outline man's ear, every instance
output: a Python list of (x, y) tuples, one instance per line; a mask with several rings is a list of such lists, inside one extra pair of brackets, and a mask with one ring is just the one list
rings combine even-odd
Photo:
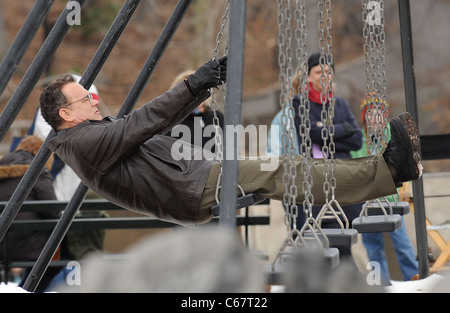
[(65, 109), (60, 109), (59, 112), (59, 116), (65, 121), (72, 121), (73, 119), (72, 115), (71, 115), (70, 111), (64, 108)]

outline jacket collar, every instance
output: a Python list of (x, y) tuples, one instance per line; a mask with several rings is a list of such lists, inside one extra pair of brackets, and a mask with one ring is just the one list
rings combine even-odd
[(107, 116), (102, 119), (103, 120), (97, 121), (91, 120), (87, 120), (73, 127), (65, 129), (59, 130), (57, 131), (55, 136), (51, 139), (49, 140), (48, 145), (49, 149), (54, 153), (58, 146), (74, 132), (78, 131), (78, 130), (90, 125), (94, 123), (111, 122), (117, 120), (117, 118), (111, 116)]

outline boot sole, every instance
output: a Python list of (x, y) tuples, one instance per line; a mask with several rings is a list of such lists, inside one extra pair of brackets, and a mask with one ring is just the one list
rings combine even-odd
[(401, 114), (393, 119), (392, 122), (395, 123), (396, 127), (403, 137), (409, 139), (408, 148), (408, 154), (412, 156), (412, 162), (411, 159), (407, 160), (409, 169), (411, 173), (416, 173), (411, 180), (418, 180), (422, 176), (423, 168), (421, 161), (420, 150), (420, 145), (419, 132), (416, 124), (414, 120), (410, 114), (406, 112)]

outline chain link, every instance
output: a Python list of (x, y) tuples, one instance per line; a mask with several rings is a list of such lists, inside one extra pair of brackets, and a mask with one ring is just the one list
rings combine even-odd
[[(220, 203), (220, 196), (219, 196), (221, 187), (223, 155), (223, 131), (220, 127), (220, 121), (217, 115), (218, 105), (217, 97), (215, 88), (211, 88), (210, 92), (211, 94), (211, 105), (213, 112), (213, 124), (215, 131), (215, 137), (216, 159), (220, 164), (220, 171), (216, 187), (215, 197), (216, 203)], [(216, 39), (216, 45), (213, 51), (212, 59), (218, 59), (220, 52), (220, 46), (222, 45), (225, 34), (225, 28), (228, 24), (230, 8), (230, 0), (226, 0), (225, 5), (224, 13), (221, 19), (220, 28), (217, 34)], [(226, 102), (226, 83), (221, 86), (220, 96), (222, 101), (225, 106)], [(224, 48), (223, 55), (226, 55), (228, 52), (228, 40), (226, 40), (226, 44)], [(237, 183), (237, 187), (242, 195), (245, 195), (243, 188)]]
[(279, 80), (281, 89), (280, 92), (280, 104), (282, 108), (281, 122), (282, 132), (281, 138), (283, 147), (282, 162), (284, 171), (283, 176), (284, 193), (282, 202), (285, 210), (284, 222), (286, 226), (288, 235), (294, 229), (292, 224), (292, 211), (295, 205), (295, 200), (297, 193), (294, 186), (296, 177), (296, 169), (294, 161), (295, 153), (293, 154), (291, 148), (295, 150), (293, 138), (295, 134), (292, 130), (293, 120), (294, 117), (291, 97), (293, 93), (292, 84), (293, 71), (292, 62), (292, 36), (290, 0), (277, 0), (278, 16), (278, 24), (279, 28), (278, 37), (279, 56), (278, 59), (280, 70)]
[[(210, 88), (211, 100), (211, 105), (213, 112), (213, 124), (215, 131), (215, 137), (216, 159), (220, 165), (220, 171), (217, 182), (215, 196), (216, 203), (220, 204), (220, 196), (219, 196), (221, 187), (223, 155), (223, 131), (220, 127), (220, 121), (217, 115), (218, 105), (215, 88)], [(216, 59), (219, 58), (220, 51), (220, 47), (223, 42), (223, 39), (225, 35), (225, 27), (227, 26), (229, 18), (229, 14), (231, 5), (230, 0), (226, 0), (225, 5), (224, 13), (221, 19), (220, 28), (217, 34), (216, 39), (216, 45), (213, 51), (212, 59)], [(221, 85), (221, 89), (220, 93), (221, 99), (224, 105), (226, 105), (226, 95), (227, 91), (226, 87), (226, 83)], [(227, 55), (228, 51), (228, 38), (227, 38), (225, 47), (223, 49), (223, 55)], [(245, 195), (243, 188), (237, 183), (237, 187), (239, 190), (241, 195)]]
[(321, 138), (323, 142), (322, 155), (324, 162), (323, 172), (324, 176), (323, 191), (325, 195), (325, 204), (322, 208), (317, 216), (318, 225), (321, 225), (323, 219), (333, 219), (337, 221), (342, 231), (349, 228), (349, 222), (345, 214), (335, 196), (337, 181), (335, 177), (335, 170), (336, 166), (335, 159), (335, 145), (334, 140), (335, 128), (334, 124), (335, 102), (335, 90), (333, 85), (334, 77), (332, 45), (333, 46), (331, 29), (332, 25), (331, 12), (332, 5), (331, 0), (322, 0), (318, 3), (319, 11), (319, 41), (320, 57), (319, 61), (321, 68), (321, 85), (322, 89), (321, 96), (321, 102), (322, 106), (321, 115), (322, 129), (321, 134)]
[[(222, 134), (223, 130), (220, 127), (220, 121), (217, 115), (218, 105), (215, 89), (211, 87), (211, 105), (213, 112), (213, 124), (215, 131), (215, 143), (216, 159), (222, 164), (223, 156), (223, 149)], [(225, 5), (224, 13), (221, 19), (220, 29), (219, 30), (216, 37), (216, 45), (213, 51), (212, 59), (216, 59), (219, 58), (220, 48), (225, 32), (225, 28), (228, 23), (228, 17), (230, 9), (230, 0), (226, 0)], [(224, 92), (225, 84), (223, 84), (222, 87), (221, 97), (224, 104), (226, 99), (225, 98), (226, 92)], [(228, 45), (227, 45), (224, 54), (225, 56)], [(222, 169), (222, 165), (220, 175), (221, 177)], [(217, 201), (217, 194), (216, 199)], [(220, 176), (219, 180), (220, 181)]]
[[(306, 9), (305, 0), (295, 0), (295, 6), (288, 0), (277, 0), (278, 16), (277, 20), (279, 29), (278, 38), (279, 55), (278, 61), (280, 68), (279, 82), (281, 87), (279, 101), (282, 108), (281, 124), (282, 130), (282, 146), (283, 152), (281, 156), (283, 164), (283, 182), (284, 186), (283, 203), (285, 210), (285, 222), (287, 230), (287, 237), (275, 261), (281, 257), (286, 247), (293, 247), (294, 250), (307, 244), (305, 239), (311, 239), (322, 245), (323, 241), (318, 237), (317, 232), (321, 232), (327, 246), (328, 240), (312, 215), (312, 207), (315, 199), (312, 193), (313, 178), (311, 174), (312, 162), (312, 142), (310, 136), (311, 123), (309, 115), (310, 108), (308, 79), (307, 75), (308, 71), (306, 45)], [(306, 219), (305, 224), (298, 230), (296, 223), (299, 212), (297, 202), (298, 193), (297, 184), (298, 175), (302, 175), (302, 182), (301, 187), (304, 194), (303, 208)], [(296, 147), (294, 147), (294, 140), (297, 135), (294, 119), (296, 113), (300, 119), (300, 124), (297, 130), (301, 140), (299, 147), (300, 153), (303, 157), (301, 162), (300, 173), (297, 173), (296, 158)], [(298, 113), (293, 108), (293, 99), (296, 94), (300, 101)], [(296, 43), (295, 58), (297, 65), (294, 72), (293, 60), (294, 54), (292, 42), (294, 38)], [(296, 91), (293, 87), (294, 76), (298, 81), (299, 85)], [(313, 233), (312, 237), (303, 236), (306, 231)], [(295, 23), (295, 29), (292, 28)]]
[[(388, 119), (387, 96), (387, 83), (385, 71), (386, 66), (385, 61), (386, 50), (385, 46), (384, 13), (384, 1), (378, 1), (376, 7), (369, 7), (369, 3), (373, 5), (374, 1), (362, 0), (363, 35), (364, 39), (365, 74), (366, 90), (365, 100), (368, 107), (366, 117), (368, 121), (367, 126), (367, 132), (370, 140), (368, 142), (368, 149), (370, 153), (374, 153), (383, 149), (387, 144), (388, 138), (387, 117)], [(368, 22), (370, 17), (375, 14), (379, 16), (379, 24), (375, 21)]]
[[(321, 83), (322, 87), (321, 98), (322, 109), (321, 114), (321, 121), (323, 125), (321, 135), (323, 141), (322, 154), (325, 165), (323, 171), (325, 178), (323, 189), (327, 203), (330, 195), (334, 198), (334, 192), (336, 184), (334, 173), (335, 164), (334, 159), (335, 147), (333, 139), (334, 135), (334, 126), (333, 122), (334, 114), (334, 98), (333, 77), (334, 75), (332, 66), (333, 62), (332, 52), (331, 21), (330, 13), (331, 7), (331, 0), (322, 0), (318, 2), (319, 10), (319, 47), (321, 55), (320, 57), (321, 75)], [(324, 72), (327, 66), (328, 72)]]
[(313, 178), (311, 174), (312, 160), (312, 142), (310, 136), (311, 123), (310, 118), (310, 103), (308, 95), (309, 91), (308, 76), (307, 78), (308, 68), (308, 59), (306, 43), (306, 7), (305, 0), (296, 1), (296, 10), (295, 14), (297, 23), (297, 28), (295, 33), (297, 42), (296, 58), (299, 62), (297, 72), (299, 86), (297, 92), (300, 102), (298, 116), (299, 114), (300, 122), (298, 132), (301, 138), (300, 148), (299, 146), (300, 153), (303, 157), (301, 168), (301, 173), (303, 174), (302, 189), (305, 198), (303, 202), (303, 212), (305, 215), (305, 220), (309, 220), (313, 217), (312, 212), (312, 207), (314, 203), (314, 197), (312, 193)]
[[(367, 134), (368, 138), (367, 145), (369, 154), (374, 154), (384, 149), (387, 145), (389, 136), (388, 121), (387, 84), (385, 69), (386, 71), (385, 55), (386, 57), (385, 33), (384, 0), (380, 0), (376, 2), (366, 0), (362, 0), (362, 18), (363, 22), (364, 56), (365, 78), (366, 90), (365, 101), (368, 109), (365, 114), (367, 122)], [(367, 214), (368, 208), (380, 208), (385, 216), (387, 213), (383, 206), (377, 198), (364, 202), (360, 216)], [(391, 205), (389, 214), (393, 214)], [(386, 197), (385, 202), (389, 203)], [(369, 20), (373, 18), (375, 15), (375, 19)]]

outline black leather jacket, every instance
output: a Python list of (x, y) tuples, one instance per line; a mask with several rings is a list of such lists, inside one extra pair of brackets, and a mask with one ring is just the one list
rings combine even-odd
[(163, 135), (175, 125), (180, 122), (210, 95), (206, 90), (197, 98), (193, 97), (185, 83), (181, 82), (173, 88), (122, 118), (105, 117), (102, 121), (87, 120), (74, 127), (60, 131), (48, 143), (49, 148), (74, 170), (85, 185), (106, 199), (124, 208), (185, 226), (192, 226), (196, 224), (200, 200), (210, 169), (215, 162), (197, 157), (203, 154), (203, 149), (192, 145), (187, 158), (185, 152), (175, 148), (176, 139)]

